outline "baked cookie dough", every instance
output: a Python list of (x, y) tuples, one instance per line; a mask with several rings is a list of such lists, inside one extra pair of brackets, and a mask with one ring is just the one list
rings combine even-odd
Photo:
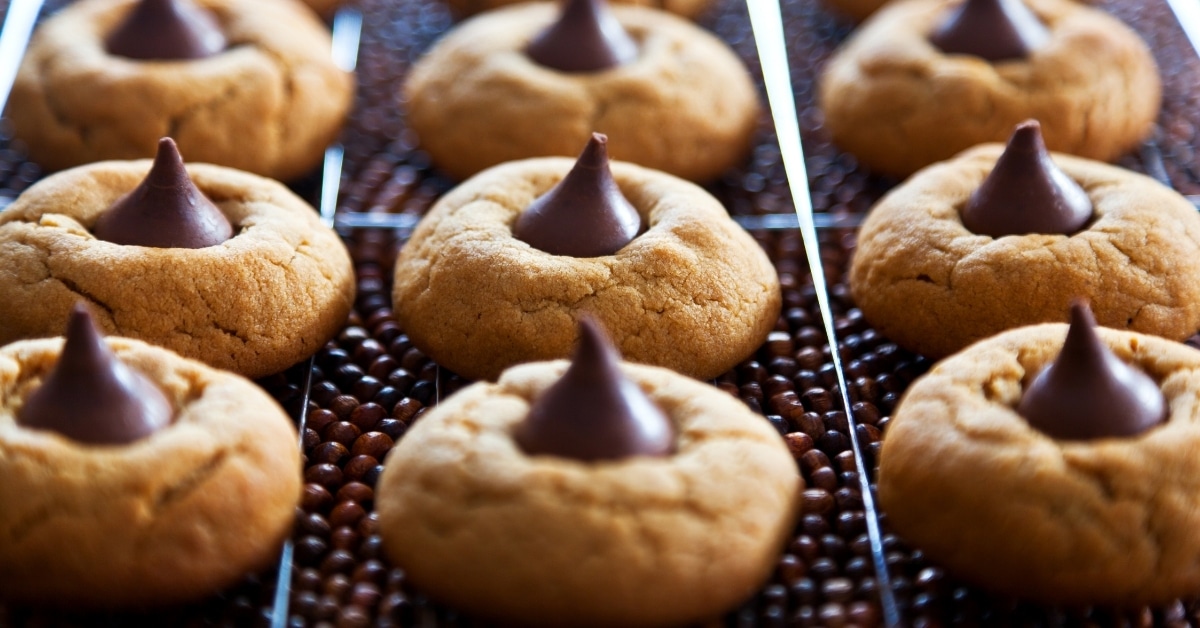
[(504, 373), (496, 384), (478, 383), (453, 395), (415, 424), (388, 456), (375, 496), (386, 553), (422, 591), (469, 613), (521, 625), (630, 626), (686, 625), (716, 616), (748, 598), (769, 575), (792, 528), (802, 483), (794, 463), (776, 432), (738, 400), (714, 388), (659, 368), (624, 364), (621, 369), (669, 417), (677, 433), (675, 453), (662, 457), (641, 456), (591, 464), (549, 455), (527, 456), (514, 441), (514, 430), (529, 412), (532, 401), (563, 375), (567, 361), (522, 365)]
[(962, 223), (960, 210), (989, 173), (1003, 149), (999, 144), (973, 148), (952, 160), (926, 168), (887, 195), (872, 210), (858, 235), (858, 246), (850, 270), (850, 284), (855, 301), (878, 331), (907, 349), (935, 358), (948, 355), (978, 340), (1017, 326), (1066, 320), (1071, 299), (1079, 297), (1089, 300), (1099, 325), (1184, 340), (1200, 329), (1200, 216), (1185, 198), (1147, 177), (1109, 165), (1054, 153), (1053, 161), (1088, 193), (1095, 215), (1083, 229), (1071, 235), (1032, 234), (995, 238), (970, 232)]
[(1025, 59), (990, 63), (976, 56), (943, 54), (927, 38), (955, 3), (942, 0), (914, 0), (889, 4), (853, 34), (827, 65), (820, 83), (819, 98), (827, 126), (835, 142), (869, 168), (880, 173), (903, 176), (983, 142), (1004, 141), (1015, 124), (1032, 117), (1040, 120), (1049, 149), (1109, 162), (1134, 147), (1151, 132), (1159, 107), (1162, 86), (1151, 52), (1137, 34), (1106, 13), (1069, 0), (1027, 0), (1027, 4), (1049, 28), (1049, 41)]
[(0, 343), (62, 333), (72, 306), (82, 298), (91, 304), (98, 324), (107, 334), (134, 337), (251, 378), (279, 372), (315, 352), (340, 329), (353, 304), (355, 287), (350, 257), (337, 234), (320, 224), (315, 211), (281, 184), (250, 174), (207, 164), (188, 165), (188, 172), (199, 189), (225, 214), (234, 227), (234, 236), (219, 245), (196, 249), (125, 246), (97, 239), (90, 231), (103, 211), (141, 182), (152, 162), (104, 162), (64, 171), (33, 185), (0, 215)]
[(566, 158), (540, 158), (505, 164), (488, 170), (446, 194), (427, 214), (397, 258), (393, 297), (395, 316), (418, 348), (442, 365), (468, 378), (493, 379), (515, 363), (568, 357), (577, 339), (577, 319), (586, 313), (600, 321), (626, 360), (663, 366), (700, 379), (714, 378), (754, 352), (775, 325), (781, 305), (778, 277), (768, 258), (755, 241), (731, 220), (722, 205), (701, 188), (671, 176), (627, 163), (613, 162), (610, 168), (621, 191), (649, 228), (613, 255), (585, 258), (548, 254), (514, 237), (512, 228), (522, 211), (561, 180), (575, 162)]
[(404, 87), (409, 122), (437, 167), (462, 180), (488, 167), (507, 161), (540, 156), (575, 156), (594, 131), (609, 135), (611, 156), (696, 181), (710, 180), (744, 159), (748, 153), (759, 116), (757, 93), (745, 67), (723, 42), (689, 22), (662, 12), (640, 7), (616, 6), (611, 10), (639, 46), (639, 56), (630, 63), (597, 72), (567, 73), (538, 65), (523, 52), (528, 42), (558, 18), (558, 4), (545, 2), (505, 8), (468, 20), (451, 32), (414, 66)]
[(229, 46), (214, 56), (196, 60), (147, 62), (123, 58), (106, 53), (104, 38), (130, 9), (135, 0), (85, 0), (71, 5), (40, 26), (21, 65), (8, 111), (14, 134), (28, 145), (30, 159), (51, 171), (106, 159), (133, 159), (153, 156), (158, 138), (171, 135), (192, 161), (218, 164), (288, 181), (308, 172), (319, 163), (325, 147), (335, 139), (353, 100), (353, 78), (331, 63), (329, 33), (312, 13), (284, 0), (195, 0), (218, 19)]
[(149, 436), (127, 445), (99, 446), (77, 443), (53, 432), (23, 428), (15, 419), (23, 403), (53, 367), (63, 344), (61, 338), (18, 342), (0, 349), (0, 478), (0, 565), (0, 599), (28, 603), (91, 608), (160, 606), (207, 596), (271, 565), (290, 532), (301, 489), (300, 462), (295, 430), (279, 406), (251, 382), (135, 340), (108, 337), (107, 342), (121, 360), (157, 384), (175, 408), (174, 422)]
[[(705, 11), (712, 4), (712, 0), (609, 0), (611, 4), (632, 5), (643, 6), (658, 9), (689, 18), (694, 18)], [(446, 0), (452, 11), (459, 16), (468, 16), (506, 6), (523, 2), (528, 0)], [(311, 3), (319, 0), (307, 0)]]
[(1158, 383), (1170, 409), (1167, 422), (1133, 437), (1059, 442), (1034, 429), (1014, 410), (1033, 377), (1060, 352), (1068, 326), (1049, 324), (1013, 330), (979, 343), (941, 363), (908, 390), (884, 436), (878, 489), (883, 509), (897, 533), (954, 574), (996, 592), (1071, 605), (1101, 604), (1134, 608), (1194, 594), (1200, 587), (1200, 502), (1200, 353), (1183, 345), (1131, 332), (1097, 329), (1104, 342), (1122, 361), (1134, 365)]

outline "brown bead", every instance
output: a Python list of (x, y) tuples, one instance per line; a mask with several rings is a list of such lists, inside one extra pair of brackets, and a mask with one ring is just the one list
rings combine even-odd
[(360, 481), (372, 470), (379, 464), (377, 459), (370, 456), (362, 455), (352, 457), (344, 467), (345, 478), (350, 481)]
[(308, 413), (305, 426), (319, 433), (323, 432), (326, 427), (338, 420), (336, 414), (329, 410), (325, 409), (316, 409)]
[(350, 414), (350, 422), (364, 432), (369, 431), (375, 428), (379, 421), (387, 416), (387, 412), (378, 404), (369, 402), (358, 406)]
[(862, 601), (858, 601), (850, 604), (847, 609), (847, 616), (850, 622), (858, 626), (864, 627), (877, 625), (879, 622), (879, 615), (875, 606), (868, 602)]
[(339, 420), (344, 421), (349, 420), (350, 416), (354, 409), (358, 407), (359, 401), (354, 397), (350, 395), (341, 395), (334, 398), (330, 405), (330, 410), (336, 415)]
[(349, 605), (340, 609), (337, 617), (336, 628), (368, 628), (371, 624), (371, 616), (365, 609), (357, 605)]
[(328, 441), (335, 441), (347, 447), (350, 448), (361, 433), (360, 429), (352, 423), (345, 421), (340, 421), (330, 425), (323, 433), (323, 437)]
[(320, 569), (322, 573), (327, 575), (331, 574), (348, 572), (354, 566), (355, 562), (354, 556), (350, 552), (343, 550), (332, 550), (322, 563)]
[(374, 584), (370, 582), (358, 582), (353, 585), (349, 600), (350, 604), (369, 608), (373, 607), (379, 602), (381, 595), (378, 587)]
[(352, 579), (355, 583), (361, 583), (366, 582), (378, 585), (386, 580), (387, 568), (378, 560), (372, 559), (368, 559), (358, 565), (354, 572)]
[(835, 458), (837, 464), (837, 468), (843, 472), (854, 471), (858, 470), (857, 460), (856, 459), (853, 451), (841, 451)]
[(350, 581), (344, 574), (336, 573), (326, 579), (322, 588), (323, 593), (335, 599), (341, 600), (349, 591), (352, 585)]
[(335, 492), (341, 485), (343, 481), (343, 471), (336, 466), (331, 464), (324, 463), (308, 467), (305, 471), (304, 477), (306, 482), (318, 484), (324, 487), (331, 492)]
[(829, 492), (833, 492), (837, 490), (838, 486), (837, 474), (831, 467), (822, 467), (812, 471), (809, 475), (810, 480), (809, 485), (813, 487), (823, 489)]
[(798, 460), (802, 456), (809, 451), (813, 449), (814, 446), (812, 438), (803, 432), (794, 432), (785, 435), (785, 441), (789, 450), (793, 457)]
[(310, 462), (317, 463), (340, 464), (343, 460), (349, 456), (349, 451), (345, 445), (337, 442), (324, 442), (317, 446), (310, 457)]
[(381, 355), (373, 360), (368, 368), (367, 374), (381, 381), (386, 381), (388, 375), (399, 367), (399, 362), (389, 355)]
[(354, 526), (365, 514), (363, 507), (354, 501), (346, 501), (337, 505), (331, 510), (329, 518), (330, 524), (336, 527), (345, 526)]
[(313, 512), (298, 516), (296, 522), (297, 531), (303, 533), (323, 537), (327, 537), (330, 533), (331, 528), (327, 520), (321, 514)]
[(356, 456), (363, 455), (370, 456), (378, 460), (382, 460), (390, 450), (394, 444), (392, 439), (388, 436), (380, 432), (368, 432), (358, 437), (354, 442), (351, 453)]
[(329, 490), (323, 485), (316, 483), (306, 483), (303, 489), (301, 505), (304, 510), (310, 512), (314, 512), (321, 511), (329, 507), (333, 502), (333, 496)]
[(834, 498), (828, 491), (818, 488), (803, 490), (802, 497), (802, 511), (806, 513), (812, 513), (822, 515), (829, 513), (833, 508), (835, 504)]
[(826, 431), (824, 422), (817, 412), (805, 412), (799, 418), (799, 424), (800, 430), (814, 440), (820, 438)]
[(359, 482), (347, 482), (337, 493), (337, 501), (341, 502), (349, 500), (363, 504), (367, 503), (373, 500), (373, 490), (368, 486)]
[(423, 404), (412, 398), (404, 398), (395, 405), (392, 413), (392, 417), (407, 424), (411, 424), (415, 419), (416, 414), (423, 408)]
[(372, 511), (359, 521), (358, 528), (359, 532), (365, 537), (379, 534), (378, 513)]
[(813, 449), (802, 455), (800, 459), (800, 465), (801, 469), (804, 473), (809, 474), (822, 467), (831, 467), (830, 459), (820, 450)]
[(343, 526), (333, 530), (330, 535), (330, 542), (333, 549), (342, 550), (353, 552), (357, 549), (360, 537), (351, 527)]

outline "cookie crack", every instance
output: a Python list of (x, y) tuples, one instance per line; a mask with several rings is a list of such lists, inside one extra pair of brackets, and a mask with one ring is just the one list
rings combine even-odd
[(84, 299), (90, 303), (101, 309), (108, 315), (109, 319), (115, 321), (115, 314), (114, 309), (105, 303), (102, 299), (86, 290), (69, 278), (57, 277), (53, 277), (71, 292)]
[(151, 511), (156, 516), (173, 504), (183, 500), (195, 492), (204, 484), (216, 475), (220, 468), (225, 465), (229, 457), (229, 453), (222, 449), (182, 478), (159, 493), (152, 506)]

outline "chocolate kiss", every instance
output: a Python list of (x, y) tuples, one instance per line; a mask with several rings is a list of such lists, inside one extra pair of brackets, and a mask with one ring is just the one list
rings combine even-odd
[(514, 434), (517, 444), (529, 455), (545, 454), (585, 461), (612, 460), (635, 456), (664, 456), (673, 452), (674, 430), (669, 420), (638, 386), (627, 379), (618, 368), (618, 357), (597, 324), (584, 318), (580, 325), (580, 339), (570, 366), (561, 378), (533, 401), (527, 418), (517, 426)]
[(1093, 215), (1093, 206), (1086, 192), (1054, 164), (1045, 147), (1037, 121), (1029, 120), (1018, 125), (992, 171), (970, 198), (961, 213), (963, 225), (973, 233), (997, 237), (1032, 233), (1045, 234), (1071, 234), (1083, 228)]
[(527, 55), (541, 65), (565, 72), (592, 72), (625, 64), (635, 59), (638, 53), (637, 45), (617, 20), (604, 0), (567, 0), (558, 20), (535, 37), (525, 49)]
[(595, 257), (613, 254), (630, 242), (641, 231), (641, 216), (622, 194), (611, 174), (606, 147), (607, 137), (595, 132), (592, 137), (569, 173), (552, 189), (534, 200), (519, 216), (514, 229), (514, 236), (534, 247), (551, 254), (578, 257)]
[(1033, 427), (1053, 438), (1064, 440), (1086, 440), (1109, 437), (1125, 437), (1137, 435), (1164, 421), (1167, 415), (1165, 400), (1158, 386), (1150, 377), (1120, 360), (1097, 336), (1091, 311), (1083, 302), (1072, 304), (1070, 327), (1061, 352), (1053, 362), (1035, 377), (1024, 393), (1017, 410)]
[(213, 16), (189, 0), (140, 0), (108, 36), (105, 42), (107, 51), (112, 55), (141, 60), (180, 60), (205, 58), (226, 49), (227, 41)]
[(157, 155), (147, 176), (133, 191), (119, 199), (98, 218), (92, 230), (97, 238), (118, 244), (165, 248), (204, 248), (222, 243), (232, 236), (232, 226), (222, 212), (198, 190), (188, 175), (174, 141), (164, 137), (159, 143)]
[(930, 41), (945, 53), (974, 55), (993, 62), (1002, 60), (1027, 57), (1031, 51), (1043, 45), (1049, 38), (1049, 30), (1021, 0), (967, 0), (950, 13), (949, 17), (930, 35)]
[(77, 304), (70, 316), (65, 342), (57, 363), (40, 386), (29, 395), (17, 416), (18, 424), (28, 428), (53, 431), (77, 442), (101, 445), (127, 444), (148, 436), (169, 424), (174, 416), (171, 404), (161, 390), (148, 379), (119, 360), (100, 336), (86, 308)]

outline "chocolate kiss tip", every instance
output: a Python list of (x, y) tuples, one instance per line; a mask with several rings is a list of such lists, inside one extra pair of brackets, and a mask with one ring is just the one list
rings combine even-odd
[(534, 38), (525, 49), (526, 54), (538, 64), (564, 72), (594, 72), (626, 64), (635, 59), (638, 54), (637, 45), (612, 13), (605, 0), (567, 0), (557, 20)]
[(945, 53), (974, 55), (993, 62), (1027, 57), (1032, 51), (1042, 46), (1049, 38), (1049, 31), (1036, 15), (1020, 0), (967, 0), (955, 9), (951, 9), (946, 20), (939, 25), (930, 36), (930, 42)]
[(516, 427), (514, 437), (519, 447), (529, 455), (553, 455), (587, 462), (622, 459), (633, 456), (666, 456), (674, 451), (674, 429), (668, 418), (638, 386), (626, 378), (619, 368), (617, 354), (594, 320), (580, 320), (579, 340), (572, 362), (563, 376), (533, 401), (527, 418)]
[(532, 202), (519, 216), (514, 228), (514, 236), (536, 248), (556, 256), (595, 257), (614, 254), (634, 239), (641, 230), (642, 217), (623, 195), (612, 176), (606, 148), (607, 137), (595, 132), (572, 168), (556, 186)]
[(139, 60), (157, 60), (164, 61), (198, 59), (214, 55), (225, 49), (227, 41), (215, 19), (209, 12), (197, 6), (190, 0), (140, 0), (109, 34), (105, 42), (106, 50), (113, 55)]
[(40, 386), (29, 395), (17, 416), (18, 423), (27, 428), (52, 431), (78, 442), (99, 445), (127, 444), (146, 437), (169, 424), (173, 414), (171, 404), (157, 387), (142, 375), (122, 363), (107, 346), (86, 309), (77, 303), (70, 315), (65, 342), (57, 362)]
[(1033, 119), (1018, 125), (992, 170), (960, 211), (963, 225), (973, 233), (995, 237), (1035, 233), (1068, 235), (1083, 229), (1093, 216), (1093, 204), (1083, 188), (1055, 165), (1044, 144), (1039, 123)]
[(1167, 406), (1159, 386), (1146, 374), (1120, 360), (1097, 335), (1093, 315), (1085, 302), (1077, 301), (1071, 307), (1071, 322), (1062, 350), (1055, 360), (1034, 378), (1023, 395), (1017, 410), (1033, 427), (1053, 438), (1064, 440), (1087, 440), (1110, 437), (1133, 437), (1167, 420)]
[(222, 243), (232, 237), (233, 229), (225, 215), (194, 185), (185, 168), (183, 160), (174, 141), (168, 137), (159, 141), (157, 153), (149, 172), (140, 184), (130, 193), (119, 199), (98, 218), (92, 230), (97, 238), (118, 244), (163, 248), (204, 248)]

